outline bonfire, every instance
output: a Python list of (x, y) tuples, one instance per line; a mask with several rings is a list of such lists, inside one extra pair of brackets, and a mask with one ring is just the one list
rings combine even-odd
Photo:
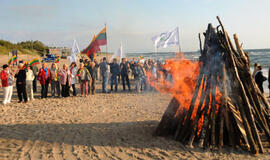
[(171, 93), (173, 97), (156, 130), (154, 135), (161, 136), (173, 136), (175, 140), (179, 141), (191, 147), (195, 144), (201, 147), (208, 148), (220, 148), (226, 145), (234, 147), (240, 147), (255, 154), (259, 152), (263, 154), (264, 150), (261, 140), (263, 136), (270, 143), (269, 120), (269, 104), (267, 100), (258, 88), (250, 73), (249, 56), (242, 48), (236, 34), (234, 35), (235, 47), (233, 44), (219, 18), (217, 17), (220, 25), (215, 28), (210, 23), (204, 35), (204, 46), (202, 47), (201, 39), (199, 34), (201, 53), (198, 63), (183, 58), (179, 58), (168, 60), (164, 66), (172, 76), (173, 81), (171, 82), (163, 78), (151, 83), (158, 91)]

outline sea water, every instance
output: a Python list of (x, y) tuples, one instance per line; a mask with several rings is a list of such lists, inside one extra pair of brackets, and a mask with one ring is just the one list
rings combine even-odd
[[(251, 74), (253, 71), (253, 67), (254, 63), (258, 63), (263, 67), (262, 72), (263, 70), (263, 75), (268, 78), (268, 71), (270, 67), (270, 49), (255, 49), (253, 50), (246, 50), (249, 54), (251, 69)], [(150, 53), (128, 53), (127, 56), (130, 57), (134, 57), (136, 58), (142, 56), (145, 58), (143, 59), (152, 59), (156, 60), (163, 61), (167, 59), (175, 57), (177, 55), (173, 52), (159, 52), (155, 53), (154, 52)], [(198, 60), (199, 56), (200, 56), (200, 52), (184, 52), (184, 56), (188, 59), (193, 60), (193, 61)], [(267, 93), (269, 93), (268, 84), (269, 86), (268, 81), (265, 81), (264, 84), (264, 91)]]

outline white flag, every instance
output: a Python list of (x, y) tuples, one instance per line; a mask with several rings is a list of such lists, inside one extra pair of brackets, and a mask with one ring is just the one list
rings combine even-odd
[(166, 32), (161, 33), (161, 34), (156, 36), (152, 38), (152, 40), (156, 48), (165, 48), (169, 46), (172, 46), (179, 45), (179, 31), (178, 27), (176, 28), (172, 31)]
[(124, 56), (123, 51), (122, 44), (121, 44), (119, 49), (115, 52), (111, 58), (112, 59), (118, 57), (120, 57), (120, 61)]
[(71, 55), (66, 58), (69, 60), (70, 64), (73, 62), (75, 62), (76, 64), (77, 58), (77, 54), (81, 53), (80, 52), (78, 45), (75, 39), (74, 38), (73, 47), (72, 45)]
[(77, 43), (75, 39), (74, 40), (72, 50), (72, 51), (71, 55), (75, 55), (79, 53), (80, 53), (80, 51)]

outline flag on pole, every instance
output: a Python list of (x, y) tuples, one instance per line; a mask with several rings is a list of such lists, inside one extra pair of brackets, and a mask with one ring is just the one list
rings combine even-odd
[(72, 48), (71, 55), (66, 58), (69, 60), (70, 64), (73, 62), (75, 62), (76, 64), (77, 58), (77, 54), (81, 53), (80, 52), (78, 45), (75, 39), (74, 40)]
[(107, 38), (106, 27), (105, 25), (104, 29), (101, 30), (98, 34), (96, 38), (97, 44), (100, 46), (108, 44), (107, 43)]
[(120, 61), (123, 57), (125, 57), (123, 53), (123, 48), (121, 43), (119, 50), (118, 48), (117, 50), (113, 55), (111, 58), (112, 59), (118, 57), (120, 57)]
[(9, 59), (8, 64), (11, 65), (16, 62), (17, 62), (17, 56), (15, 55), (13, 56)]
[(39, 59), (37, 58), (32, 59), (30, 62), (29, 60), (29, 64), (31, 67), (35, 65), (39, 64)]
[(158, 35), (153, 37), (152, 40), (156, 48), (167, 48), (165, 47), (179, 45), (179, 31), (178, 27), (173, 30), (168, 32), (164, 32)]
[(87, 48), (82, 51), (82, 53), (87, 54), (87, 56), (91, 59), (93, 59), (95, 55), (95, 53), (100, 51), (100, 48), (96, 40), (97, 36), (95, 35), (94, 35), (91, 42)]
[(73, 43), (71, 55), (76, 55), (80, 53), (80, 51), (76, 40), (74, 38), (74, 42)]

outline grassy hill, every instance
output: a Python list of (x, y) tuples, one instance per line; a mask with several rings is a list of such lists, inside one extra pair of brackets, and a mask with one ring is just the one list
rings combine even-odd
[(15, 44), (8, 41), (2, 40), (0, 40), (0, 54), (4, 55), (8, 55), (8, 53), (13, 51), (14, 50), (18, 50), (18, 53), (21, 54), (38, 55), (43, 56), (43, 54), (47, 54), (49, 50), (48, 46), (44, 45), (42, 42), (38, 41), (28, 41), (16, 43)]

